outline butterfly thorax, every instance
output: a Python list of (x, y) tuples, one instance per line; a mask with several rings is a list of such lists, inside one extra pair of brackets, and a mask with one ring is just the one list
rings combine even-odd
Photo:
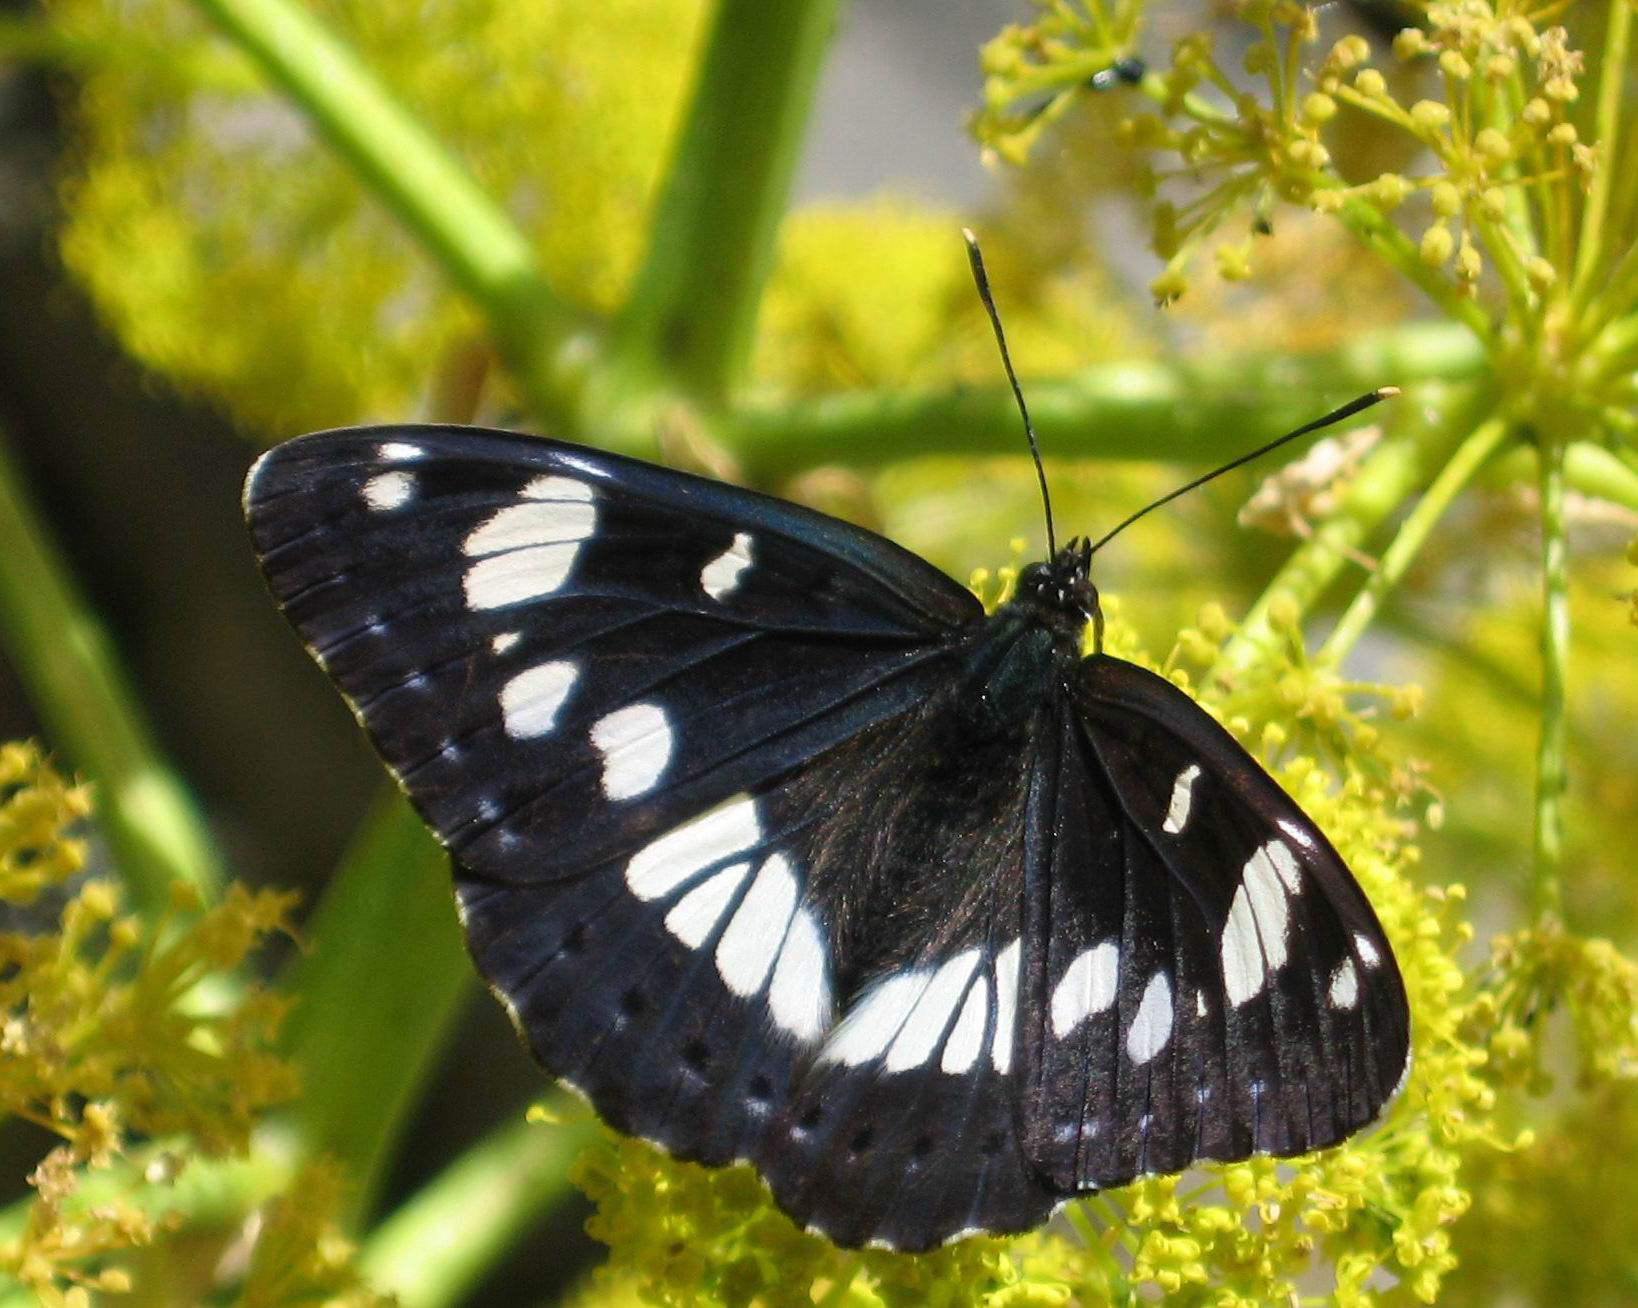
[(973, 723), (1000, 734), (1016, 728), (1051, 694), (1053, 686), (1065, 680), (1082, 657), (1084, 633), (1088, 621), (1102, 627), (1098, 595), (1088, 576), (1089, 556), (1085, 541), (1073, 540), (1051, 560), (1030, 564), (1021, 572), (1013, 598), (987, 618), (967, 664), (965, 698)]

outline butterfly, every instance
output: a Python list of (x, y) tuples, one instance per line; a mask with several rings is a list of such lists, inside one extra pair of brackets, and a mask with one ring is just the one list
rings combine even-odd
[(1045, 507), (1048, 558), (1021, 570), (1013, 597), (993, 613), (937, 568), (876, 533), (772, 497), (568, 442), (473, 427), (420, 425), (350, 428), (295, 439), (262, 455), (246, 479), (244, 511), (271, 594), (347, 701), (408, 799), (452, 856), (457, 910), (475, 963), (538, 1061), (619, 1130), (706, 1165), (750, 1162), (792, 1219), (839, 1244), (919, 1251), (971, 1235), (1029, 1230), (1070, 1198), (1204, 1161), (1301, 1154), (1339, 1142), (1379, 1117), (1410, 1071), (1409, 1004), (1390, 944), (1364, 893), (1318, 827), (1211, 716), (1165, 678), (1106, 654), (1092, 555), (1129, 524), (1205, 481), (1398, 392), (1377, 390), (1164, 495), (1099, 538), (1057, 546), (1047, 480), (975, 236), (962, 234), (1027, 436)]
[(1021, 571), (1014, 598), (989, 615), (967, 589), (886, 538), (789, 502), (563, 441), (468, 427), (408, 425), (321, 432), (271, 449), (252, 469), (244, 497), (250, 530), (271, 593), (348, 702), (398, 783), (452, 857), (458, 910), (475, 964), (544, 1068), (588, 1098), (609, 1125), (706, 1165), (749, 1161), (793, 1220), (843, 1245), (921, 1250), (968, 1235), (1030, 1229), (1068, 1198), (1202, 1162), (1298, 1154), (1336, 1143), (1375, 1119), (1405, 1080), (1409, 1056), (1407, 997), (1387, 937), (1361, 889), (1322, 832), (1220, 725), (1168, 680), (1100, 651), (1083, 658), (1083, 633), (1101, 618), (1088, 541), (1074, 541)]

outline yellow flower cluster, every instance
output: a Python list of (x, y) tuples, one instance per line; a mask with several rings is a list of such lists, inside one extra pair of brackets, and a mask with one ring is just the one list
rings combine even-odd
[(71, 786), (46, 765), (38, 749), (22, 742), (0, 743), (0, 900), (25, 905), (33, 902), (42, 890), (65, 881), (85, 865), (85, 842), (65, 833), (65, 827), (86, 817), (91, 809), (87, 789)]
[(1119, 60), (1131, 56), (1144, 6), (1144, 0), (1035, 0), (1041, 15), (1031, 24), (1010, 24), (980, 50), (980, 65), (984, 76), (983, 107), (973, 122), (974, 131), (987, 148), (1009, 163), (1021, 163), (1045, 130), (1073, 107), (1079, 96)]
[[(1406, 106), (1395, 98), (1383, 73), (1366, 63), (1371, 53), (1364, 39), (1353, 36), (1335, 44), (1321, 70), (1315, 97), (1355, 107), (1402, 131), (1428, 149), (1440, 169), (1412, 181), (1390, 172), (1355, 187), (1334, 188), (1315, 193), (1314, 206), (1328, 212), (1339, 211), (1350, 195), (1367, 197), (1387, 213), (1418, 192), (1426, 197), (1433, 218), (1418, 242), (1423, 263), (1450, 271), (1459, 289), (1471, 295), (1484, 270), (1483, 248), (1539, 291), (1551, 287), (1559, 275), (1555, 263), (1526, 242), (1515, 219), (1524, 187), (1583, 186), (1597, 161), (1566, 117), (1566, 108), (1579, 97), (1578, 80), (1585, 68), (1582, 56), (1568, 47), (1565, 29), (1556, 26), (1539, 33), (1523, 15), (1503, 16), (1482, 0), (1459, 3), (1429, 5), (1429, 31), (1407, 27), (1394, 41), (1394, 52), (1402, 61), (1434, 61), (1445, 93), (1443, 99), (1422, 98)], [(1517, 113), (1503, 117), (1488, 110), (1497, 95), (1520, 103)]]
[(1638, 963), (1622, 954), (1610, 940), (1573, 935), (1554, 923), (1494, 938), (1491, 944), (1491, 964), (1496, 977), (1471, 1016), (1495, 1056), (1498, 1073), (1541, 1094), (1551, 1089), (1554, 1081), (1544, 1062), (1543, 1031), (1552, 1008), (1562, 1003), (1569, 1011), (1579, 1053), (1582, 1086), (1638, 1081)]
[[(1424, 201), (1428, 218), (1410, 220), (1420, 233), (1411, 247), (1424, 266), (1444, 273), (1453, 294), (1473, 295), (1490, 258), (1512, 292), (1522, 297), (1547, 289), (1565, 274), (1571, 200), (1555, 192), (1580, 193), (1598, 164), (1597, 147), (1582, 142), (1566, 111), (1578, 99), (1585, 63), (1560, 27), (1539, 27), (1516, 6), (1473, 0), (1425, 4), (1426, 27), (1407, 27), (1393, 43), (1402, 64), (1434, 67), (1441, 94), (1404, 103), (1361, 36), (1344, 37), (1312, 68), (1308, 51), (1321, 35), (1316, 9), (1290, 0), (1236, 0), (1233, 15), (1255, 32), (1235, 73), (1218, 60), (1211, 31), (1193, 31), (1175, 41), (1170, 67), (1150, 82), (1161, 112), (1133, 115), (1123, 127), (1128, 144), (1150, 156), (1173, 155), (1177, 165), (1152, 169), (1152, 187), (1175, 180), (1191, 188), (1186, 203), (1160, 199), (1154, 207), (1153, 242), (1168, 266), (1151, 287), (1158, 301), (1170, 302), (1186, 291), (1190, 265), (1237, 215), (1245, 221), (1243, 237), (1216, 239), (1212, 254), (1221, 277), (1243, 281), (1254, 266), (1254, 237), (1269, 230), (1276, 205), (1285, 201), (1340, 216), (1360, 234), (1382, 234), (1408, 200)], [(1111, 25), (1069, 20), (1059, 4), (1043, 4), (1043, 15), (1031, 26), (1007, 29), (985, 53), (992, 98), (1002, 100), (1039, 87), (1056, 89), (1050, 110), (1019, 121), (991, 112), (977, 123), (981, 139), (1009, 161), (1019, 162), (1046, 125), (1086, 95), (1085, 67), (1123, 53), (1110, 39)], [(1429, 151), (1435, 166), (1416, 178), (1389, 172), (1346, 183), (1335, 168), (1330, 138), (1340, 127), (1343, 107), (1368, 115)], [(1554, 229), (1538, 241), (1520, 218), (1524, 191), (1534, 193)], [(1239, 71), (1267, 87), (1261, 94), (1245, 87)], [(1119, 38), (1134, 39), (1136, 12)]]
[[(49, 1308), (89, 1308), (93, 1292), (124, 1293), (138, 1286), (132, 1255), (180, 1227), (165, 1190), (185, 1168), (204, 1166), (203, 1159), (247, 1152), (253, 1128), (269, 1107), (289, 1100), (296, 1090), (293, 1072), (272, 1050), (286, 1001), (240, 980), (241, 965), (270, 933), (287, 931), (292, 896), (232, 887), (219, 904), (205, 909), (183, 891), (159, 922), (146, 927), (129, 911), (115, 882), (75, 879), (85, 863), (84, 845), (71, 831), (90, 815), (86, 792), (63, 782), (32, 745), (0, 744), (0, 894), (17, 926), (0, 933), (0, 1113), (37, 1124), (63, 1140), (32, 1171), (33, 1202), (0, 1213), (0, 1277), (11, 1277)], [(321, 1302), (364, 1308), (383, 1302), (359, 1288), (333, 1230), (337, 1181), (322, 1169), (307, 1169), (263, 1214), (248, 1268), (239, 1276), (242, 1308)]]
[[(63, 257), (132, 356), (180, 389), (223, 405), (244, 425), (276, 434), (415, 413), (485, 335), (468, 307), (395, 219), (361, 191), (350, 170), (192, 7), (158, 0), (50, 0), (54, 28), (78, 48), (107, 54), (78, 67), (73, 119), (76, 153), (64, 178)], [(349, 43), (530, 234), (554, 290), (578, 305), (606, 311), (617, 303), (640, 250), (647, 207), (679, 109), (705, 5), (699, 0), (606, 0), (602, 3), (361, 5), (325, 0), (313, 10)]]

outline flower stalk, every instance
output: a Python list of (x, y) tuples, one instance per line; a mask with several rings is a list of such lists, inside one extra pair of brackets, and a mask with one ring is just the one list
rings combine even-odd
[(1538, 926), (1554, 923), (1562, 918), (1562, 867), (1564, 851), (1563, 802), (1567, 786), (1567, 690), (1571, 632), (1567, 567), (1567, 538), (1564, 445), (1547, 431), (1538, 433), (1543, 605), (1540, 639), (1542, 661), (1533, 861), (1530, 895), (1531, 910)]
[(1318, 664), (1335, 669), (1339, 667), (1376, 616), (1383, 601), (1399, 583), (1439, 521), (1463, 489), (1503, 445), (1511, 431), (1509, 420), (1500, 413), (1486, 417), (1458, 447), (1430, 484), (1382, 554), (1375, 572), (1371, 573), (1315, 656)]
[(75, 582), (5, 447), (0, 443), (0, 624), (8, 653), (51, 739), (95, 785), (99, 824), (107, 837), (120, 875), (145, 916), (154, 920), (169, 907), (173, 882), (191, 887), (204, 902), (214, 898), (224, 879), (213, 841), (195, 802), (162, 750), (107, 634)]
[[(721, 405), (741, 375), (823, 59), (838, 20), (838, 0), (725, 0), (718, 6), (689, 109), (650, 229), (646, 255), (611, 332), (611, 355), (620, 384), (645, 395), (656, 387), (673, 390), (708, 408)], [(592, 397), (607, 404), (626, 396)]]
[(573, 1193), (568, 1178), (570, 1165), (595, 1132), (588, 1114), (565, 1095), (557, 1095), (563, 1118), (550, 1124), (526, 1121), (521, 1111), (455, 1161), (376, 1227), (360, 1249), (358, 1267), (370, 1283), (394, 1296), (402, 1308), (441, 1308), (462, 1302), (501, 1254), (543, 1214)]
[(481, 309), (528, 405), (542, 421), (572, 416), (587, 357), (587, 326), (548, 286), (529, 241), (503, 210), (368, 69), (359, 56), (304, 7), (289, 0), (194, 0), (195, 4), (245, 51), (414, 235), (454, 283)]

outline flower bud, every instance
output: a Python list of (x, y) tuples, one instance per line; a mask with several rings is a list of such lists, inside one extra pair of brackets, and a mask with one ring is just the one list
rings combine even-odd
[(1454, 249), (1454, 239), (1446, 226), (1441, 222), (1431, 226), (1424, 232), (1420, 245), (1420, 257), (1425, 264), (1434, 267), (1441, 267), (1448, 261)]
[(1433, 130), (1447, 126), (1451, 116), (1449, 108), (1441, 102), (1424, 99), (1413, 105), (1410, 113), (1414, 123), (1425, 130)]
[(1514, 154), (1512, 144), (1505, 134), (1496, 128), (1485, 128), (1479, 132), (1474, 143), (1476, 151), (1489, 163), (1493, 165), (1506, 163), (1512, 159)]

